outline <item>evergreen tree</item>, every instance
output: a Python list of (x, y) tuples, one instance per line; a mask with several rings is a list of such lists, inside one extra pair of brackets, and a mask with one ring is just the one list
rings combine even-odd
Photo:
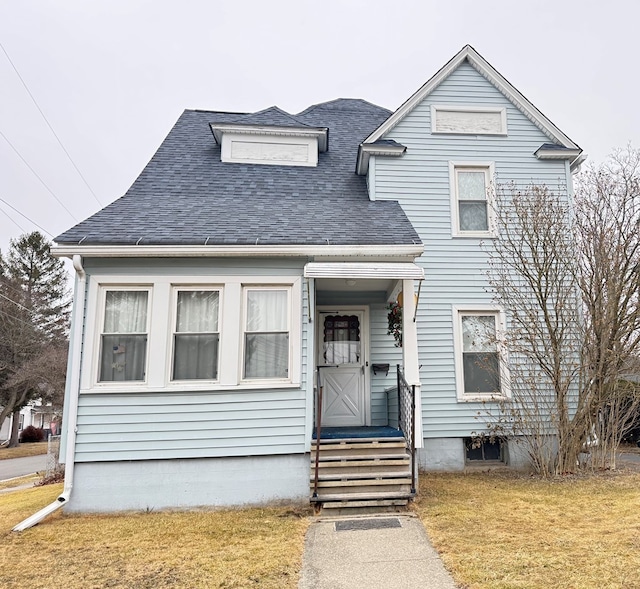
[(41, 398), (48, 401), (61, 402), (64, 386), (70, 300), (67, 289), (67, 276), (63, 262), (52, 257), (50, 253), (50, 244), (38, 231), (11, 241), (8, 253), (4, 257), (0, 252), (0, 425), (9, 414), (14, 413), (14, 424), (11, 445), (17, 445), (17, 416), (20, 409), (33, 399)]

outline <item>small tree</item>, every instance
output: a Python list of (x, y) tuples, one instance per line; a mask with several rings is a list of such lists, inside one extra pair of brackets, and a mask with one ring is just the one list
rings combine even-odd
[(495, 213), (500, 238), (487, 247), (490, 261), (489, 282), (496, 301), (507, 310), (510, 322), (503, 344), (509, 353), (512, 397), (491, 419), (491, 428), (524, 441), (535, 468), (544, 475), (575, 470), (585, 449), (590, 452), (592, 467), (615, 467), (615, 453), (640, 404), (639, 388), (621, 379), (635, 359), (635, 352), (640, 340), (640, 307), (638, 291), (640, 284), (640, 153), (629, 150), (616, 153), (606, 165), (587, 170), (579, 179), (573, 208), (562, 189), (555, 191), (543, 186), (497, 188)]
[(485, 246), (489, 254), (488, 277), (496, 302), (507, 310), (509, 326), (500, 344), (507, 352), (509, 366), (511, 399), (501, 404), (489, 424), (495, 433), (508, 437), (516, 437), (523, 441), (535, 470), (544, 475), (572, 470), (577, 458), (575, 430), (571, 409), (578, 402), (581, 344), (579, 336), (580, 321), (578, 288), (574, 270), (576, 262), (567, 205), (560, 195), (542, 186), (530, 186), (525, 189), (509, 186), (496, 189), (495, 213), (499, 238), (496, 242)]

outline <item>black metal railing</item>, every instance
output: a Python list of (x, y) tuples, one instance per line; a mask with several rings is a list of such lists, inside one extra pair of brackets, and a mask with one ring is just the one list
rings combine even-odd
[(335, 366), (318, 366), (316, 372), (316, 386), (315, 390), (316, 396), (316, 412), (315, 416), (316, 424), (316, 442), (315, 453), (314, 476), (314, 484), (312, 498), (317, 499), (318, 484), (319, 478), (319, 466), (320, 446), (322, 430), (322, 425), (321, 420), (322, 414), (323, 392), (323, 384), (321, 378), (321, 369)]
[(411, 493), (416, 494), (416, 455), (415, 432), (415, 422), (416, 418), (415, 413), (416, 404), (415, 393), (415, 385), (408, 385), (401, 370), (401, 366), (397, 364), (397, 374), (398, 416), (399, 428), (404, 434), (406, 446), (411, 458)]

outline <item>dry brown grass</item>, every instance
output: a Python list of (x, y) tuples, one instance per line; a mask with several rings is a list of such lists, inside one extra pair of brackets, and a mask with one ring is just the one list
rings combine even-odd
[(0, 460), (17, 458), (47, 454), (47, 442), (38, 442), (36, 443), (23, 443), (15, 448), (0, 448)]
[(640, 474), (626, 472), (571, 478), (549, 482), (526, 476), (506, 473), (478, 473), (463, 475), (444, 475), (422, 474), (420, 486), (421, 494), (415, 506), (446, 566), (462, 586), (469, 589), (528, 589), (552, 587), (556, 589), (640, 589)]
[(10, 532), (11, 527), (55, 498), (61, 491), (60, 484), (0, 495), (0, 587), (7, 589), (24, 587), (26, 570), (30, 589), (64, 587), (70, 589), (104, 588), (237, 588), (258, 587), (266, 589), (292, 588), (297, 586), (305, 533), (308, 523), (305, 511), (283, 508), (245, 509), (218, 511), (167, 512), (90, 516), (65, 515), (59, 511), (37, 526), (22, 533)]
[(32, 485), (41, 480), (40, 475), (36, 474), (32, 474), (24, 476), (10, 479), (2, 481), (0, 481), (0, 490), (8, 489), (21, 486), (28, 484), (32, 484)]

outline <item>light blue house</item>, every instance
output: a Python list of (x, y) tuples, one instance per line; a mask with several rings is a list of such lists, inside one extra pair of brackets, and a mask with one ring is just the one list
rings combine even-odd
[[(564, 186), (570, 199), (572, 172), (581, 162), (581, 150), (470, 46), (464, 48), (394, 113), (361, 100), (341, 100), (315, 105), (294, 116), (274, 108), (251, 114), (186, 110), (125, 196), (56, 238), (55, 254), (72, 258), (77, 272), (64, 430), (67, 483), (60, 502), (77, 512), (258, 503), (276, 500), (309, 500), (330, 506), (396, 505), (415, 493), (415, 469), (462, 470), (475, 459), (523, 466), (517, 453), (505, 443), (469, 449), (464, 443), (480, 426), (474, 417), (484, 400), (509, 395), (504, 377), (480, 367), (479, 358), (500, 364), (489, 336), (506, 325), (506, 310), (494, 307), (484, 275), (488, 254), (479, 246), (496, 238), (491, 209), (491, 182)], [(402, 297), (402, 348), (388, 332), (390, 308)]]

